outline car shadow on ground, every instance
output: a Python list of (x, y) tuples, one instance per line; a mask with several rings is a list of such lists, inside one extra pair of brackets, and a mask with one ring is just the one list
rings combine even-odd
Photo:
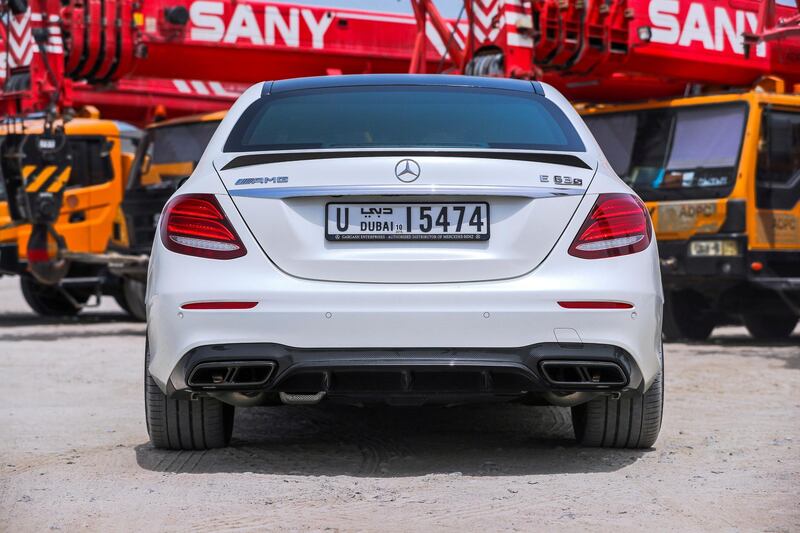
[(800, 334), (795, 334), (789, 338), (778, 340), (769, 340), (757, 339), (747, 335), (743, 335), (731, 336), (733, 335), (713, 337), (704, 342), (694, 342), (688, 344), (707, 345), (732, 346), (757, 347), (762, 347), (766, 348), (787, 346), (794, 347), (800, 347)]
[(31, 312), (4, 312), (0, 313), (0, 328), (27, 326), (68, 325), (76, 326), (109, 323), (143, 323), (136, 320), (129, 315), (123, 312), (95, 312), (85, 311), (76, 316), (69, 316), (65, 317), (55, 316), (53, 317), (41, 316)]
[(10, 342), (21, 341), (63, 341), (73, 339), (83, 339), (103, 337), (110, 338), (133, 337), (144, 337), (144, 326), (138, 326), (133, 325), (126, 327), (121, 327), (105, 331), (68, 331), (58, 330), (47, 332), (26, 332), (20, 333), (14, 332), (4, 335), (0, 327), (0, 341), (6, 341)]
[(365, 408), (331, 405), (312, 407), (269, 407), (238, 410), (233, 440), (229, 448), (204, 452), (173, 452), (154, 449), (149, 443), (136, 446), (138, 466), (151, 471), (181, 473), (256, 473), (282, 475), (396, 477), (459, 473), (472, 476), (510, 476), (563, 473), (608, 472), (625, 467), (652, 450), (617, 450), (582, 448), (574, 442), (569, 409), (550, 407), (534, 407), (511, 404), (496, 404), (447, 408), (431, 407), (373, 407)]
[[(108, 337), (112, 338), (125, 337), (143, 337), (145, 332), (145, 324), (132, 318), (128, 315), (123, 313), (100, 312), (96, 313), (86, 312), (74, 317), (44, 317), (31, 313), (12, 313), (0, 313), (0, 342), (29, 341), (60, 341), (77, 338), (85, 338)], [(93, 326), (113, 325), (113, 327), (94, 327)]]

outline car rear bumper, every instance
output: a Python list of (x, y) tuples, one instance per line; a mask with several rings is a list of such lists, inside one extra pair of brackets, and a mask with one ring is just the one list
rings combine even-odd
[[(661, 319), (663, 302), (656, 246), (632, 255), (603, 260), (583, 260), (566, 255), (568, 243), (560, 242), (551, 253), (559, 256), (558, 262), (545, 260), (534, 272), (513, 279), (463, 283), (398, 284), (325, 282), (301, 279), (280, 271), (246, 240), (250, 254), (231, 261), (208, 260), (174, 254), (155, 242), (148, 285), (148, 335), (151, 358), (149, 371), (163, 391), (182, 389), (177, 380), (168, 385), (176, 370), (180, 370), (190, 352), (199, 348), (225, 353), (225, 347), (247, 345), (276, 345), (293, 350), (333, 351), (351, 358), (353, 353), (369, 354), (365, 349), (380, 350), (384, 355), (360, 358), (359, 366), (382, 366), (398, 360), (396, 350), (412, 356), (397, 368), (418, 364), (417, 354), (435, 367), (474, 364), (473, 356), (463, 359), (462, 354), (476, 350), (521, 350), (544, 344), (566, 347), (603, 345), (629, 355), (632, 373), (639, 372), (642, 387), (648, 388), (661, 368)], [(478, 363), (486, 369), (512, 364), (535, 385), (537, 367), (519, 356), (497, 358), (496, 354)], [(251, 310), (182, 310), (183, 304), (203, 301), (241, 301), (258, 302)], [(625, 309), (565, 309), (558, 301), (619, 301), (633, 306)], [(297, 361), (293, 354), (292, 364), (312, 364), (311, 360)], [(160, 268), (160, 262), (167, 257), (170, 268)], [(278, 373), (286, 371), (285, 365), (278, 365)], [(632, 375), (630, 386), (639, 387)], [(331, 366), (324, 358), (319, 364)]]
[[(200, 346), (190, 350), (175, 367), (167, 383), (167, 392), (175, 398), (198, 392), (215, 393), (230, 391), (243, 392), (263, 391), (308, 394), (323, 392), (329, 397), (339, 396), (362, 399), (405, 398), (431, 399), (473, 396), (518, 396), (528, 393), (562, 393), (642, 390), (644, 381), (639, 367), (630, 355), (617, 347), (606, 345), (581, 345), (563, 346), (556, 343), (546, 343), (518, 348), (392, 349), (303, 349), (267, 343)], [(211, 381), (209, 369), (218, 369), (225, 380)], [(237, 374), (231, 369), (254, 369), (260, 370), (258, 377), (242, 372)]]
[[(665, 288), (669, 290), (697, 289), (699, 287), (708, 292), (720, 292), (733, 287), (739, 287), (745, 284), (780, 291), (797, 291), (800, 287), (800, 252), (793, 250), (749, 250), (746, 235), (740, 234), (703, 234), (688, 240), (658, 241), (662, 270), (662, 277)], [(712, 241), (714, 240), (736, 240), (742, 253), (736, 256), (694, 257), (687, 254), (691, 241)], [(754, 263), (759, 265), (757, 271), (750, 267)]]

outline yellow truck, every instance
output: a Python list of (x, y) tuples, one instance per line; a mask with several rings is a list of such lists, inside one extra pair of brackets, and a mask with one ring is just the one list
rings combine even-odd
[(657, 235), (666, 300), (664, 322), (664, 334), (671, 339), (704, 340), (718, 324), (743, 323), (754, 337), (761, 339), (780, 339), (790, 336), (800, 317), (800, 94), (787, 94), (780, 80), (773, 79), (748, 92), (706, 95), (622, 105), (589, 105), (580, 110), (615, 171), (638, 192), (649, 208)]
[[(76, 315), (93, 296), (112, 295), (125, 310), (139, 320), (145, 317), (144, 295), (148, 257), (161, 211), (166, 201), (191, 173), (225, 112), (218, 112), (155, 123), (142, 132), (124, 123), (96, 118), (74, 119), (63, 125), (71, 150), (72, 172), (64, 188), (60, 211), (52, 229), (63, 238), (63, 254), (68, 264), (68, 273), (56, 283), (43, 283), (34, 275), (27, 255), (32, 225), (13, 222), (4, 190), (0, 189), (0, 274), (20, 275), (22, 293), (33, 310), (42, 315)], [(42, 122), (31, 120), (25, 122), (25, 133), (35, 136), (42, 133)], [(50, 187), (51, 179), (38, 183), (33, 173), (26, 187)], [(37, 162), (25, 160), (22, 167), (33, 167)], [(9, 129), (0, 128), (0, 143)]]
[[(22, 192), (57, 192), (63, 196), (53, 228), (63, 239), (68, 258), (64, 261), (65, 275), (55, 283), (44, 283), (33, 274), (28, 256), (28, 247), (32, 225), (25, 223), (24, 216), (13, 216), (14, 206), (26, 202), (10, 190), (0, 190), (0, 274), (19, 275), (23, 295), (32, 309), (42, 315), (73, 315), (78, 313), (94, 295), (112, 294), (124, 308), (138, 318), (144, 318), (143, 287), (110, 272), (107, 262), (82, 259), (102, 255), (124, 246), (121, 202), (141, 131), (125, 123), (97, 118), (76, 118), (63, 125), (71, 164), (70, 172), (62, 174), (39, 164), (34, 153), (26, 154), (21, 162), (24, 173), (28, 173)], [(23, 122), (0, 125), (0, 142), (5, 142), (7, 134), (21, 132), (35, 140), (43, 131), (43, 120), (30, 119)]]
[(191, 116), (155, 123), (148, 126), (140, 143), (127, 182), (123, 207), (126, 224), (126, 235), (125, 244), (129, 254), (149, 254), (161, 211), (167, 200), (192, 172), (203, 153), (217, 126), (225, 115), (224, 111)]

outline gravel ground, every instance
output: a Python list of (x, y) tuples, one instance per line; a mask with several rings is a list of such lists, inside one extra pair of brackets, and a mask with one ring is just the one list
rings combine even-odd
[(4, 376), (0, 409), (0, 531), (79, 530), (388, 530), (642, 530), (800, 530), (800, 328), (790, 344), (768, 345), (751, 340), (742, 328), (719, 328), (709, 344), (667, 344), (667, 397), (663, 430), (654, 449), (646, 451), (583, 449), (573, 444), (569, 410), (508, 405), (455, 408), (406, 408), (288, 407), (239, 410), (232, 447), (220, 451), (171, 453), (154, 450), (148, 443), (142, 406), (143, 325), (128, 320), (111, 301), (75, 320), (43, 320), (28, 312), (14, 278), (0, 278), (0, 374)]

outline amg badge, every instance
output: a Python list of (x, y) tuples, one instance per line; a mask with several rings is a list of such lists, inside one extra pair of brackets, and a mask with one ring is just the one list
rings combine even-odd
[(243, 178), (238, 179), (235, 183), (235, 185), (269, 184), (274, 183), (288, 183), (288, 176), (276, 176), (274, 177), (265, 177)]

